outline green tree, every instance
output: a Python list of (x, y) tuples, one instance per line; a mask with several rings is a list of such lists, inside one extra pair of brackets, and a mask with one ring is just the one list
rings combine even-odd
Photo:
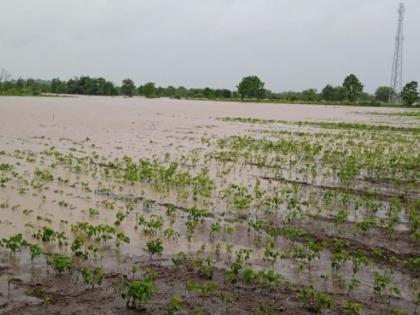
[(142, 89), (143, 95), (148, 98), (152, 98), (158, 96), (158, 91), (155, 85), (155, 83), (151, 82), (149, 82), (144, 85)]
[(360, 96), (362, 94), (363, 90), (364, 87), (360, 81), (354, 74), (350, 74), (350, 75), (346, 77), (343, 83), (343, 87), (345, 90), (347, 99), (352, 102), (356, 101)]
[(122, 83), (121, 90), (122, 94), (126, 96), (131, 97), (133, 96), (136, 88), (133, 81), (130, 79), (124, 79)]
[(245, 98), (257, 98), (258, 100), (264, 97), (264, 82), (263, 82), (256, 76), (249, 76), (244, 78), (243, 78), (237, 88), (242, 100)]
[(316, 89), (310, 89), (302, 91), (301, 96), (302, 100), (306, 102), (313, 102), (318, 100), (318, 94)]
[(62, 93), (64, 92), (64, 88), (65, 86), (62, 81), (59, 80), (61, 79), (56, 78), (51, 81), (50, 89), (52, 93)]
[(320, 94), (321, 99), (327, 101), (332, 101), (336, 100), (334, 87), (330, 85), (326, 85), (323, 89)]
[(208, 87), (207, 87), (203, 90), (203, 94), (205, 98), (210, 99), (216, 98), (215, 97), (215, 91), (212, 89)]
[(376, 100), (383, 102), (389, 102), (390, 97), (394, 94), (394, 92), (392, 88), (387, 86), (381, 86), (377, 88), (375, 92), (375, 96)]
[(3, 69), (1, 69), (0, 74), (0, 92), (2, 89), (3, 83), (4, 83), (10, 80), (11, 76), (7, 70)]
[(404, 105), (408, 106), (412, 106), (417, 100), (419, 96), (418, 88), (418, 84), (415, 80), (411, 82), (407, 83), (404, 87), (401, 93), (401, 97)]

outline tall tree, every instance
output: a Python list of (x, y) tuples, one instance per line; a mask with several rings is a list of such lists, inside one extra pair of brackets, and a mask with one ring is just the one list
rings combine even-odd
[(408, 106), (412, 106), (417, 100), (419, 96), (418, 85), (417, 81), (413, 81), (406, 84), (403, 89), (401, 95), (402, 100), (404, 105)]
[(392, 88), (387, 86), (381, 86), (377, 88), (375, 92), (375, 97), (378, 101), (385, 102), (389, 102), (390, 96), (395, 93), (394, 92)]
[(244, 78), (243, 78), (237, 88), (242, 100), (245, 98), (257, 98), (258, 100), (264, 97), (264, 82), (263, 82), (256, 76), (249, 76)]
[(10, 80), (11, 76), (9, 72), (7, 70), (3, 69), (1, 69), (0, 74), (0, 92), (2, 89), (3, 83), (9, 80)]
[(302, 90), (301, 96), (302, 100), (306, 102), (313, 102), (318, 100), (318, 94), (316, 89), (308, 89), (303, 91)]
[(64, 86), (63, 82), (59, 79), (57, 78), (53, 78), (50, 85), (50, 91), (53, 93), (57, 93), (57, 94), (66, 92), (64, 90)]
[(142, 91), (143, 91), (143, 95), (148, 98), (157, 97), (158, 95), (158, 91), (155, 85), (155, 83), (151, 82), (144, 84)]
[(360, 81), (354, 74), (350, 74), (350, 75), (346, 77), (343, 83), (343, 88), (345, 89), (346, 93), (347, 99), (352, 102), (356, 101), (362, 93), (364, 87)]
[(131, 97), (133, 96), (136, 88), (133, 81), (132, 80), (127, 78), (128, 79), (124, 79), (122, 83), (121, 90), (122, 94), (126, 96)]
[(322, 100), (329, 101), (335, 101), (336, 99), (335, 95), (335, 91), (332, 85), (326, 85), (323, 89), (320, 94), (320, 98), (321, 96)]

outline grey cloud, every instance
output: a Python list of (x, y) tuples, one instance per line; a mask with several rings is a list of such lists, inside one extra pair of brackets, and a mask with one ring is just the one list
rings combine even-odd
[[(257, 74), (265, 80), (268, 87), (276, 91), (297, 90), (313, 87), (320, 89), (328, 83), (341, 84), (344, 76), (351, 72), (356, 73), (371, 92), (379, 85), (387, 85), (389, 80), (396, 24), (396, 9), (399, 2), (392, 0), (149, 0), (71, 0), (0, 0), (0, 67), (6, 68), (15, 76), (43, 78), (59, 77), (64, 78), (84, 74), (103, 76), (117, 82), (126, 77), (131, 77), (138, 83), (153, 81), (163, 85), (183, 85), (193, 87), (226, 87), (233, 88), (241, 77), (248, 74)], [(420, 41), (418, 40), (420, 0), (406, 0), (405, 80), (420, 80)]]

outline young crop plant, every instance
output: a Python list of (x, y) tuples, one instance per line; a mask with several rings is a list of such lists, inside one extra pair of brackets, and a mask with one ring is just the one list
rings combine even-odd
[(47, 226), (43, 226), (42, 228), (38, 230), (36, 234), (33, 236), (37, 239), (47, 243), (50, 242), (54, 242), (56, 241), (59, 245), (60, 246), (67, 245), (68, 241), (68, 238), (66, 237), (64, 232), (58, 232)]
[(47, 170), (43, 170), (37, 169), (34, 173), (34, 179), (41, 180), (39, 181), (44, 181), (49, 182), (47, 181), (52, 181), (54, 180), (54, 176)]
[(164, 220), (162, 216), (152, 215), (151, 215), (149, 219), (146, 219), (142, 214), (138, 219), (138, 224), (144, 226), (143, 230), (145, 235), (152, 236), (157, 236), (158, 234), (161, 230), (164, 224)]
[(217, 283), (211, 282), (202, 283), (191, 280), (187, 280), (185, 284), (185, 296), (187, 296), (187, 292), (196, 292), (203, 300), (208, 297), (216, 291), (219, 287)]
[(200, 260), (199, 262), (198, 275), (203, 278), (211, 280), (213, 278), (214, 270), (213, 262), (210, 257), (204, 260)]
[(146, 243), (146, 247), (145, 249), (150, 255), (150, 261), (152, 261), (153, 257), (153, 255), (156, 255), (161, 256), (164, 249), (163, 244), (161, 239), (156, 239), (154, 240), (149, 241)]
[(95, 287), (95, 285), (99, 287), (102, 283), (104, 279), (104, 273), (102, 268), (100, 267), (90, 267), (92, 268), (87, 267), (83, 267), (80, 272), (85, 285), (89, 285), (93, 290)]
[(364, 308), (363, 304), (351, 301), (347, 301), (344, 305), (343, 307), (343, 311), (345, 315), (355, 315), (362, 314)]
[(216, 222), (217, 223), (212, 223), (210, 229), (210, 233), (209, 238), (210, 242), (214, 242), (216, 235), (220, 233), (222, 229), (222, 225), (221, 227), (220, 223)]
[(29, 246), (31, 261), (33, 262), (36, 258), (41, 256), (42, 252), (42, 250), (40, 246), (36, 244), (29, 244)]
[(281, 275), (271, 270), (268, 271), (259, 271), (256, 275), (256, 280), (261, 286), (262, 287), (267, 289), (272, 288), (276, 288), (282, 283), (285, 281), (282, 275)]
[(232, 184), (227, 188), (225, 189), (223, 193), (223, 198), (227, 199), (227, 204), (232, 206), (234, 209), (243, 210), (247, 209), (250, 207), (253, 200), (253, 197), (251, 193), (249, 193), (246, 187), (240, 186), (233, 184)]
[(391, 300), (394, 296), (394, 298), (400, 298), (401, 294), (399, 288), (393, 284), (392, 279), (392, 271), (386, 269), (383, 273), (375, 272), (373, 276), (374, 280), (374, 285), (373, 287), (374, 295), (381, 300), (387, 293), (388, 297), (388, 310), (390, 310), (391, 304)]
[(175, 315), (183, 309), (184, 305), (184, 299), (180, 296), (174, 295), (170, 300), (167, 311), (166, 311), (165, 315)]
[(127, 308), (131, 308), (134, 309), (138, 307), (138, 306), (143, 307), (149, 302), (152, 296), (157, 290), (152, 279), (146, 276), (144, 280), (138, 280), (129, 282), (127, 281), (124, 282), (123, 287), (122, 298), (126, 300), (126, 304)]
[(171, 259), (172, 262), (176, 269), (183, 265), (187, 262), (187, 257), (185, 253), (181, 251), (181, 252), (176, 253)]
[(256, 281), (257, 275), (252, 269), (248, 268), (243, 271), (243, 279), (244, 283), (250, 285), (254, 283)]
[(175, 230), (173, 228), (169, 227), (163, 231), (163, 236), (164, 234), (165, 239), (175, 241), (179, 238), (180, 234)]
[(353, 290), (361, 285), (361, 281), (356, 278), (352, 277), (348, 282), (346, 286), (347, 286), (347, 293), (350, 297), (350, 295)]
[(25, 248), (29, 245), (28, 243), (23, 237), (21, 233), (15, 235), (8, 237), (10, 238), (5, 238), (1, 239), (0, 244), (3, 247), (11, 251), (11, 252), (14, 256), (16, 252), (20, 251)]
[(1, 163), (0, 166), (0, 171), (6, 171), (4, 172), (8, 171), (8, 172), (13, 170), (14, 168), (14, 166), (10, 164), (6, 163)]
[(302, 304), (305, 308), (316, 313), (322, 313), (327, 310), (331, 309), (333, 302), (331, 296), (325, 293), (320, 292), (311, 287), (307, 288), (304, 288), (299, 291), (297, 298)]
[(72, 266), (72, 262), (70, 258), (66, 256), (58, 254), (52, 254), (54, 255), (48, 257), (47, 260), (47, 264), (51, 266), (57, 273), (61, 274), (64, 272), (71, 270)]
[(99, 210), (95, 208), (89, 208), (88, 211), (90, 217), (95, 217), (99, 215)]

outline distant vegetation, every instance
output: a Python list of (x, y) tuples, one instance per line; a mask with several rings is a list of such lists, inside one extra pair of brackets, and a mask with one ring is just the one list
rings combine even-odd
[[(326, 85), (319, 93), (316, 89), (308, 89), (301, 92), (291, 91), (276, 93), (264, 88), (264, 82), (256, 76), (250, 76), (243, 78), (237, 86), (237, 90), (204, 88), (190, 88), (169, 86), (165, 87), (157, 86), (152, 82), (137, 86), (130, 78), (124, 79), (120, 87), (103, 78), (92, 78), (88, 76), (82, 76), (63, 81), (57, 78), (51, 80), (27, 79), (13, 79), (4, 69), (0, 74), (0, 95), (15, 95), (19, 96), (30, 95), (39, 95), (48, 93), (59, 94), (94, 95), (114, 96), (119, 95), (130, 96), (144, 96), (150, 98), (166, 97), (180, 99), (242, 100), (290, 103), (325, 104), (362, 105), (379, 106), (389, 103), (390, 96), (394, 96), (392, 88), (384, 86), (378, 87), (373, 96), (363, 91), (364, 87), (355, 74), (348, 75), (341, 86)], [(419, 102), (418, 83), (413, 81), (406, 85), (401, 95), (403, 105), (411, 106)]]

